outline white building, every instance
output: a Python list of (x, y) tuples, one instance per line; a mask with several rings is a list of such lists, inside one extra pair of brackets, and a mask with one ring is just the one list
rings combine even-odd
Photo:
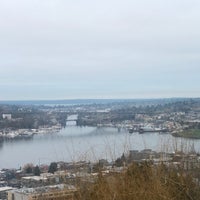
[(0, 187), (0, 200), (7, 200), (7, 192), (13, 189), (12, 187)]
[(74, 200), (74, 194), (77, 190), (74, 186), (70, 185), (61, 184), (59, 185), (47, 186), (35, 188), (24, 188), (13, 190), (8, 192), (8, 200), (49, 200), (58, 199)]
[(12, 119), (12, 115), (10, 114), (2, 114), (2, 118), (5, 119), (11, 120)]

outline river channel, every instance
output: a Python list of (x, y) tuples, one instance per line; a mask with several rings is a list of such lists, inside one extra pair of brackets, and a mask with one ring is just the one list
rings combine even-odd
[(148, 148), (157, 151), (165, 151), (172, 152), (179, 148), (181, 148), (187, 151), (192, 148), (199, 152), (200, 150), (200, 140), (195, 140), (179, 138), (173, 138), (170, 134), (148, 133), (143, 134), (135, 133), (130, 134), (127, 130), (123, 129), (100, 127), (102, 128), (92, 127), (88, 127), (68, 126), (62, 129), (58, 132), (53, 133), (39, 134), (34, 135), (33, 138), (26, 140), (11, 140), (0, 143), (0, 168), (18, 168), (25, 165), (27, 163), (32, 163), (36, 165), (47, 164), (54, 161), (60, 161), (73, 162), (82, 160), (91, 161), (96, 161), (100, 159), (106, 159), (110, 161), (114, 161), (118, 157), (122, 155), (122, 153), (126, 153), (130, 150), (142, 150)]

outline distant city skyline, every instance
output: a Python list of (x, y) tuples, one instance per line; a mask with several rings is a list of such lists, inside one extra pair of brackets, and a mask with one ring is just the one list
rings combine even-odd
[(74, 1), (58, 0), (0, 0), (0, 100), (28, 100), (63, 99), (112, 99), (116, 98), (120, 99), (154, 98), (187, 97), (200, 97), (200, 29), (198, 25), (200, 21), (200, 2), (196, 0), (171, 0), (167, 1), (153, 0), (143, 0), (139, 1), (133, 0), (115, 0), (106, 1), (78, 0)]

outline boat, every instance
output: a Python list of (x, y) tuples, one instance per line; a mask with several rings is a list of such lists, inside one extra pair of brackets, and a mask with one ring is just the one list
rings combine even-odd
[(129, 133), (133, 133), (134, 131), (134, 129), (132, 128), (130, 128), (128, 129)]
[(16, 137), (19, 139), (21, 139), (32, 138), (33, 134), (32, 132), (23, 132), (25, 133), (21, 133)]
[(138, 132), (138, 128), (137, 127), (133, 127), (128, 129), (129, 133)]
[(159, 133), (163, 132), (167, 132), (168, 130), (164, 128), (158, 128), (146, 127), (142, 127), (139, 129), (139, 133), (141, 134), (147, 132), (155, 132), (153, 133), (159, 132)]
[(141, 127), (139, 130), (140, 135), (141, 133), (150, 132), (155, 132), (155, 129), (151, 127)]

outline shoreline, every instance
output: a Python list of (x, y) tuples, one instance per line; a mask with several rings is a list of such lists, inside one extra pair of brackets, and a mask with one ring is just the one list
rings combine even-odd
[(54, 132), (56, 132), (60, 131), (63, 127), (60, 125), (54, 125), (56, 126), (42, 127), (41, 127), (37, 129), (21, 129), (11, 130), (13, 129), (7, 130), (1, 130), (0, 135), (0, 141), (6, 140), (23, 139), (31, 138), (36, 134), (46, 134)]

